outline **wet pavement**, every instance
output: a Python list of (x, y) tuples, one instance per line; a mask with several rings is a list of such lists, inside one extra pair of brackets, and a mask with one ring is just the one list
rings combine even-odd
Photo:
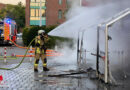
[[(4, 70), (0, 70), (0, 75), (2, 75), (3, 79), (0, 83), (0, 90), (129, 90), (130, 86), (129, 87), (130, 81), (130, 77), (127, 77), (129, 78), (123, 80), (124, 83), (116, 86), (112, 85), (105, 84), (99, 80), (95, 78), (95, 71), (92, 70), (92, 71), (79, 72), (77, 69), (77, 65), (73, 64), (65, 64), (57, 62), (54, 59), (54, 57), (48, 57), (48, 66), (50, 69), (50, 71), (48, 72), (43, 72), (42, 69), (42, 64), (40, 61), (39, 66), (39, 71), (38, 73), (34, 73), (33, 68), (33, 58), (31, 62), (30, 63), (30, 58), (26, 58), (19, 68), (9, 71)], [(16, 59), (7, 60), (8, 63), (7, 64), (3, 63), (3, 60), (0, 60), (0, 67), (4, 67), (8, 68), (16, 66), (21, 60), (23, 58), (18, 58), (15, 60)], [(17, 53), (18, 54), (24, 54), (25, 50), (24, 49), (20, 49), (16, 47), (13, 47), (13, 49), (10, 49), (10, 47), (8, 47), (8, 55), (9, 55), (13, 52)], [(4, 47), (0, 47), (1, 51), (3, 48)]]

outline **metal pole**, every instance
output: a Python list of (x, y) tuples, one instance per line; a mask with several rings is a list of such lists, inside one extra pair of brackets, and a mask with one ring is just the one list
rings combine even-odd
[(30, 46), (30, 63), (32, 60), (32, 46)]
[(108, 83), (108, 26), (106, 24), (105, 36), (106, 36), (105, 39), (105, 83)]
[(7, 61), (7, 49), (8, 48), (4, 47), (4, 63), (8, 62)]
[(96, 64), (96, 75), (98, 78), (99, 74), (99, 30), (101, 25), (100, 24), (97, 28), (97, 51)]
[(9, 27), (10, 33), (9, 39), (11, 39), (12, 33), (11, 32), (12, 32), (11, 28), (12, 30), (10, 23), (9, 25), (10, 29)]
[(41, 28), (42, 24), (42, 1), (40, 0), (40, 21), (39, 25)]
[(82, 0), (79, 0), (80, 6), (82, 6)]
[[(79, 33), (78, 31), (78, 35), (77, 46), (77, 65), (79, 66)], [(79, 68), (80, 67), (78, 67), (78, 68)]]

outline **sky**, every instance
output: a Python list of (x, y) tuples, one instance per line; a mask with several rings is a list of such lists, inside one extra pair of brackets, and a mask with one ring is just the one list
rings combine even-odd
[(25, 0), (0, 0), (0, 3), (9, 4), (16, 4), (21, 1), (24, 5), (25, 4)]

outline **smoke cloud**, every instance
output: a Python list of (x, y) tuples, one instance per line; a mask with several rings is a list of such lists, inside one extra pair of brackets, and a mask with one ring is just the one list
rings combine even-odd
[[(49, 35), (55, 36), (66, 37), (72, 38), (76, 40), (78, 36), (79, 33), (84, 33), (84, 43), (83, 48), (87, 50), (87, 59), (90, 65), (91, 63), (93, 67), (95, 69), (96, 57), (91, 55), (91, 53), (96, 53), (97, 34), (97, 32), (96, 32), (98, 24), (99, 24), (105, 21), (109, 18), (112, 17), (118, 13), (124, 10), (125, 9), (130, 7), (130, 0), (81, 0), (85, 2), (82, 2), (81, 4), (86, 6), (80, 6), (80, 0), (68, 0), (70, 4), (70, 8), (66, 14), (66, 18), (67, 18), (66, 22), (65, 22), (59, 26), (49, 33)], [(74, 63), (70, 61), (75, 59), (75, 63), (76, 61), (76, 52), (77, 48), (75, 48), (75, 50), (68, 49), (63, 47), (63, 48), (61, 52), (66, 52), (65, 55), (69, 57), (71, 52), (72, 57), (66, 60), (70, 60), (65, 62), (67, 62)], [(115, 42), (120, 39), (119, 38), (119, 35), (121, 35), (117, 33), (120, 27), (119, 23), (116, 27), (119, 27), (117, 28), (113, 27), (112, 29), (116, 29), (117, 31), (117, 32), (110, 32), (110, 34)], [(115, 47), (119, 44), (109, 42), (112, 44), (110, 47), (111, 48), (110, 51), (114, 49), (115, 51), (114, 47)], [(120, 51), (120, 52), (124, 50), (116, 47), (117, 52)], [(104, 50), (104, 44), (101, 45), (102, 50)], [(123, 46), (123, 44), (121, 44), (122, 46), (120, 47), (125, 47), (129, 48), (129, 46)], [(127, 20), (127, 28), (130, 28), (128, 25), (129, 22)], [(110, 58), (112, 59), (114, 55), (111, 54)], [(103, 39), (106, 37), (104, 36), (102, 36), (102, 40)], [(123, 38), (120, 40), (122, 41), (125, 39)], [(75, 47), (76, 45), (78, 43), (75, 43)], [(119, 32), (122, 33), (122, 32), (123, 31)], [(104, 31), (103, 34), (104, 35)], [(118, 35), (116, 36), (114, 35)], [(117, 37), (115, 38), (113, 37)], [(102, 43), (104, 43), (103, 41)], [(116, 59), (118, 59), (117, 57)], [(88, 4), (85, 4), (86, 3)], [(126, 48), (125, 49), (126, 51)], [(68, 52), (70, 53), (67, 53)], [(118, 58), (118, 55), (117, 56)], [(65, 57), (64, 58), (65, 60)], [(118, 37), (118, 39), (117, 38)]]

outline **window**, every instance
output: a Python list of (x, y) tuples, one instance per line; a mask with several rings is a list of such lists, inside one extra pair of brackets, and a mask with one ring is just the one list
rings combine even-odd
[(70, 1), (66, 0), (66, 4), (69, 4), (69, 2)]
[(36, 9), (36, 17), (40, 16), (39, 15), (39, 9)]
[(67, 6), (71, 3), (69, 2), (71, 1), (67, 0), (66, 1)]
[(34, 17), (35, 15), (35, 9), (31, 9), (31, 15), (29, 16)]
[(35, 0), (31, 0), (31, 2), (35, 2)]
[(61, 5), (62, 4), (62, 0), (59, 0), (59, 5)]
[(45, 6), (45, 3), (42, 3), (42, 6)]
[(36, 0), (36, 2), (40, 2), (40, 0)]
[(42, 0), (42, 2), (46, 2), (46, 0)]
[[(47, 2), (45, 0), (41, 0), (41, 2)], [(36, 0), (36, 2), (40, 2), (40, 0)]]
[(39, 3), (35, 3), (35, 6), (39, 6)]
[(62, 10), (59, 10), (58, 13), (58, 18), (61, 19), (62, 17)]
[(45, 17), (45, 11), (46, 10), (42, 9), (42, 17)]

